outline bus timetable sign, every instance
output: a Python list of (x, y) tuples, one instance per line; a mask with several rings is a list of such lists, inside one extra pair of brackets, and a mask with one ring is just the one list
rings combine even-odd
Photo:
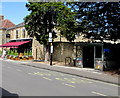
[(49, 42), (52, 42), (52, 38), (49, 38)]

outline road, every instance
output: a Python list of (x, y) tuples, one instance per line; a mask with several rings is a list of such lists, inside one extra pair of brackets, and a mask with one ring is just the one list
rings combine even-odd
[(23, 63), (13, 62), (7, 61), (1, 61), (0, 59), (0, 63), (2, 62), (2, 83), (3, 95), (5, 95), (5, 96), (10, 94), (14, 96), (14, 95), (21, 96), (118, 96), (118, 86), (114, 84), (107, 83), (89, 79), (75, 76), (53, 71), (41, 69), (23, 65)]

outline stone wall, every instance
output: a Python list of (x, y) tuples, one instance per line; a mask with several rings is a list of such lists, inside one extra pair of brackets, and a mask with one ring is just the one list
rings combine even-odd
[(57, 42), (53, 44), (54, 46), (53, 60), (57, 61), (61, 61), (64, 62), (66, 57), (70, 57), (72, 60), (75, 56), (76, 58), (76, 46), (75, 48), (74, 43), (57, 43)]
[[(0, 31), (0, 45), (7, 43), (6, 42), (6, 30), (2, 29)], [(2, 48), (0, 48), (0, 51), (2, 51)]]
[(76, 57), (78, 57), (82, 58), (83, 56), (83, 46), (76, 46)]
[(32, 50), (32, 55), (35, 61), (36, 60), (44, 60), (44, 56), (45, 58), (44, 53), (44, 45), (42, 45), (34, 38), (33, 37)]
[[(69, 57), (69, 59), (70, 57), (73, 63), (73, 58), (80, 57), (82, 57), (82, 48), (80, 45), (79, 47), (77, 46), (76, 48), (75, 43), (63, 42), (54, 42), (53, 44), (54, 48), (53, 55), (53, 61), (56, 61), (65, 62), (65, 58)], [(34, 58), (34, 60), (44, 60), (45, 58), (45, 56), (44, 45), (41, 45), (34, 37), (33, 39), (32, 50), (32, 54)]]
[(68, 42), (64, 43), (66, 42), (61, 43), (57, 43), (57, 42), (53, 44), (54, 46), (53, 60), (56, 61), (65, 62), (65, 58), (67, 60), (66, 58), (68, 57), (68, 61), (70, 57), (71, 59), (71, 64), (73, 64), (73, 58), (79, 57), (82, 58), (83, 54), (83, 47), (81, 46), (75, 46), (75, 43), (68, 43), (70, 42), (66, 43)]
[[(2, 45), (2, 30), (0, 30), (0, 45)], [(0, 51), (2, 51), (2, 48), (0, 46)]]
[(2, 30), (0, 30), (0, 45), (2, 45)]

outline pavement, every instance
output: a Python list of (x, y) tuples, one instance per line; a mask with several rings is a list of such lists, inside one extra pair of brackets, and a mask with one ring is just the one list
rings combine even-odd
[(23, 66), (28, 66), (44, 69), (54, 71), (68, 74), (77, 76), (86, 78), (96, 80), (103, 82), (105, 82), (115, 84), (120, 85), (120, 78), (119, 76), (115, 76), (113, 75), (107, 74), (102, 71), (89, 68), (80, 68), (76, 67), (64, 66), (59, 65), (61, 64), (56, 63), (56, 64), (51, 66), (50, 64), (49, 66), (49, 62), (37, 61), (19, 61), (7, 60), (5, 61), (10, 61), (20, 63), (22, 63)]

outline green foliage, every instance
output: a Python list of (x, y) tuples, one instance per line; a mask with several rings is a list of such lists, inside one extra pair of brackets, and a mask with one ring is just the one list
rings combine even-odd
[(18, 56), (18, 54), (16, 50), (14, 51), (8, 51), (8, 52), (7, 56), (8, 55)]
[(75, 13), (71, 11), (72, 10), (63, 4), (65, 3), (59, 2), (30, 2), (26, 4), (26, 6), (31, 13), (29, 14), (31, 15), (29, 15), (24, 18), (25, 22), (25, 27), (28, 32), (29, 35), (31, 36), (35, 36), (38, 41), (42, 44), (48, 45), (47, 44), (49, 36), (49, 32), (52, 32), (53, 34), (53, 38), (54, 38), (58, 37), (56, 36), (56, 32), (53, 31), (54, 28), (57, 28), (55, 29), (60, 30), (62, 35), (66, 37), (69, 41), (71, 41), (75, 39), (75, 30), (76, 30), (75, 28), (76, 24), (75, 17)]
[(67, 3), (68, 6), (71, 6), (72, 10), (77, 13), (76, 16), (76, 17), (79, 22), (79, 24), (83, 26), (83, 33), (85, 33), (87, 38), (91, 38), (103, 40), (103, 39), (114, 40), (114, 41), (118, 39), (120, 39), (120, 32), (119, 34), (120, 26), (120, 3), (118, 2), (70, 2), (72, 3)]
[(2, 51), (0, 51), (0, 56), (2, 53)]

